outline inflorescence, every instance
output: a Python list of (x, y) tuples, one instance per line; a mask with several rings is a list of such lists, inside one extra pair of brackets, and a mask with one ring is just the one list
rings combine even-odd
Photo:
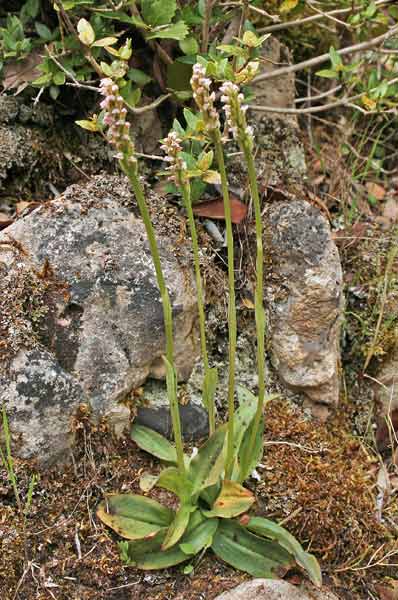
[(170, 163), (166, 170), (170, 172), (169, 180), (176, 183), (185, 183), (187, 178), (186, 172), (187, 170), (187, 163), (181, 158), (180, 153), (182, 151), (181, 140), (175, 131), (170, 131), (167, 137), (162, 140), (161, 148), (166, 154), (164, 160)]
[(202, 113), (205, 129), (209, 131), (218, 129), (220, 125), (219, 117), (216, 108), (214, 107), (215, 97), (215, 92), (210, 93), (211, 80), (205, 76), (206, 74), (205, 68), (200, 64), (198, 63), (193, 66), (193, 74), (190, 81), (193, 92), (193, 97), (199, 109)]
[(244, 95), (239, 90), (238, 86), (230, 81), (226, 81), (221, 87), (220, 90), (222, 94), (221, 100), (224, 105), (224, 110), (226, 117), (227, 128), (232, 132), (234, 138), (241, 143), (248, 143), (250, 148), (253, 143), (253, 128), (246, 123), (246, 112), (249, 106), (243, 105)]
[(119, 87), (109, 77), (100, 81), (100, 93), (105, 97), (100, 104), (101, 108), (105, 110), (104, 120), (104, 124), (108, 126), (107, 138), (117, 151), (115, 158), (121, 160), (125, 159), (131, 163), (136, 163), (135, 150), (133, 142), (130, 136), (130, 123), (126, 120), (127, 110), (124, 106), (124, 101), (119, 92)]

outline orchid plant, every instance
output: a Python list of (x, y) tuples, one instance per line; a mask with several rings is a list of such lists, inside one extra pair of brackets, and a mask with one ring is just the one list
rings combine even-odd
[[(248, 512), (255, 502), (254, 494), (242, 485), (261, 459), (263, 450), (263, 411), (265, 400), (265, 316), (263, 302), (263, 255), (261, 209), (253, 156), (254, 133), (246, 121), (246, 107), (243, 103), (244, 98), (235, 82), (227, 81), (220, 88), (226, 128), (222, 132), (212, 79), (208, 76), (205, 61), (194, 65), (191, 83), (193, 94), (199, 113), (197, 128), (207, 145), (214, 148), (223, 194), (226, 228), (229, 292), (228, 315), (229, 343), (228, 412), (227, 423), (216, 426), (215, 393), (217, 385), (217, 370), (210, 367), (207, 347), (204, 297), (200, 266), (200, 252), (191, 200), (191, 179), (198, 174), (188, 168), (183, 153), (183, 140), (176, 131), (171, 131), (162, 143), (169, 178), (180, 191), (187, 214), (194, 258), (202, 358), (204, 367), (203, 402), (209, 412), (209, 439), (191, 456), (184, 453), (177, 396), (177, 379), (174, 362), (172, 311), (153, 228), (138, 171), (138, 162), (126, 118), (127, 112), (117, 84), (109, 78), (101, 82), (103, 118), (109, 141), (116, 150), (115, 157), (131, 183), (146, 230), (162, 302), (166, 341), (165, 362), (167, 390), (174, 435), (174, 445), (158, 433), (141, 425), (133, 424), (131, 436), (138, 446), (167, 464), (159, 475), (142, 478), (141, 487), (147, 493), (154, 485), (172, 492), (178, 499), (179, 505), (176, 511), (164, 506), (147, 496), (127, 493), (107, 495), (97, 509), (97, 516), (124, 539), (118, 543), (122, 558), (126, 564), (142, 569), (157, 569), (169, 567), (189, 560), (209, 547), (220, 558), (234, 567), (257, 577), (278, 577), (296, 563), (302, 567), (316, 585), (321, 586), (321, 572), (316, 558), (305, 551), (296, 539), (283, 527), (265, 518), (252, 516)], [(237, 333), (234, 270), (234, 244), (229, 193), (223, 149), (224, 135), (230, 133), (235, 138), (246, 160), (255, 215), (257, 246), (256, 272), (255, 313), (257, 337), (258, 397), (235, 383), (235, 365)], [(209, 169), (214, 158), (211, 150), (201, 158)], [(235, 410), (235, 395), (239, 402)]]

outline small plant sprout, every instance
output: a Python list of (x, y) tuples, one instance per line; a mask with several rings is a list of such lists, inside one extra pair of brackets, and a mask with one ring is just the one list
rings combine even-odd
[[(216, 370), (209, 367), (205, 333), (205, 316), (198, 243), (191, 203), (190, 177), (197, 176), (187, 168), (179, 135), (173, 131), (163, 140), (162, 148), (166, 154), (168, 176), (181, 190), (188, 217), (193, 248), (197, 289), (202, 353), (205, 368), (204, 399), (208, 409), (210, 434), (206, 442), (189, 456), (183, 453), (176, 389), (176, 378), (174, 365), (171, 306), (163, 275), (155, 236), (138, 173), (138, 164), (129, 135), (124, 108), (117, 85), (107, 78), (101, 85), (108, 139), (115, 148), (118, 161), (130, 181), (145, 225), (163, 305), (166, 339), (166, 380), (176, 447), (160, 434), (144, 426), (132, 424), (131, 437), (139, 447), (167, 463), (158, 476), (143, 477), (139, 485), (146, 493), (155, 485), (173, 493), (180, 501), (177, 510), (170, 509), (150, 498), (135, 494), (110, 494), (98, 505), (97, 516), (124, 539), (119, 544), (122, 559), (127, 564), (144, 570), (165, 568), (189, 561), (211, 548), (216, 555), (227, 563), (256, 577), (274, 577), (286, 571), (296, 562), (305, 569), (315, 584), (321, 586), (321, 572), (315, 557), (305, 552), (297, 540), (278, 524), (259, 517), (251, 517), (247, 513), (255, 501), (254, 493), (242, 486), (242, 482), (257, 464), (262, 453), (262, 435), (256, 419), (262, 408), (258, 399), (248, 389), (237, 387), (239, 406), (234, 410), (235, 377), (236, 327), (232, 223), (227, 180), (222, 147), (219, 117), (214, 106), (214, 93), (210, 92), (210, 80), (206, 78), (203, 67), (195, 65), (192, 86), (201, 113), (204, 132), (215, 147), (222, 184), (227, 231), (229, 294), (229, 348), (228, 423), (215, 428), (214, 392), (217, 380)], [(200, 158), (201, 171), (207, 172), (213, 157), (211, 150)], [(246, 125), (241, 142), (250, 149), (250, 132)], [(253, 174), (248, 167), (254, 189)], [(261, 241), (261, 229), (256, 231)], [(259, 294), (258, 307), (263, 298)], [(256, 316), (262, 315), (257, 307)]]
[(144, 223), (152, 257), (162, 302), (165, 329), (166, 345), (166, 353), (165, 362), (167, 373), (167, 387), (176, 448), (178, 467), (181, 473), (185, 473), (182, 442), (181, 427), (177, 395), (177, 383), (174, 365), (174, 352), (172, 314), (171, 304), (163, 273), (154, 230), (146, 203), (143, 189), (138, 174), (138, 163), (135, 153), (134, 145), (129, 134), (130, 125), (126, 119), (127, 111), (123, 104), (123, 99), (120, 95), (118, 85), (108, 78), (101, 81), (100, 89), (104, 98), (101, 104), (101, 108), (105, 109), (104, 124), (108, 127), (107, 136), (109, 141), (115, 148), (117, 152), (115, 156), (119, 161), (120, 166), (129, 179), (135, 195), (142, 219)]
[(229, 190), (223, 152), (220, 128), (220, 121), (214, 105), (215, 93), (210, 91), (211, 80), (206, 75), (206, 70), (202, 65), (197, 63), (193, 68), (191, 83), (194, 99), (201, 113), (204, 125), (204, 129), (215, 149), (216, 158), (220, 174), (223, 198), (226, 227), (228, 266), (228, 281), (229, 291), (228, 314), (229, 346), (228, 406), (228, 426), (226, 472), (226, 479), (231, 478), (233, 467), (234, 414), (236, 346), (237, 340), (236, 305), (235, 294), (234, 257), (234, 245)]
[(195, 223), (192, 207), (190, 180), (186, 162), (181, 158), (182, 147), (181, 145), (182, 141), (175, 131), (171, 131), (163, 141), (161, 148), (166, 153), (165, 160), (169, 165), (166, 169), (169, 173), (169, 180), (180, 188), (185, 208), (187, 212), (194, 257), (194, 264), (198, 303), (199, 325), (200, 330), (201, 352), (204, 370), (204, 376), (202, 396), (203, 402), (208, 411), (210, 436), (215, 430), (215, 403), (214, 399), (217, 382), (217, 370), (214, 368), (210, 368), (209, 363), (206, 340), (206, 331), (203, 286), (200, 270), (200, 258), (199, 247)]
[(256, 439), (259, 435), (259, 431), (263, 417), (263, 413), (265, 394), (265, 313), (263, 301), (263, 259), (262, 224), (261, 208), (253, 154), (253, 128), (247, 124), (246, 117), (247, 105), (243, 105), (244, 97), (237, 85), (227, 80), (220, 88), (222, 94), (221, 98), (224, 108), (227, 126), (243, 152), (248, 171), (250, 190), (255, 212), (256, 240), (257, 249), (256, 260), (255, 316), (256, 326), (257, 349), (258, 387), (258, 403), (246, 455), (243, 457), (242, 474), (243, 479), (248, 475), (247, 470), (256, 447)]

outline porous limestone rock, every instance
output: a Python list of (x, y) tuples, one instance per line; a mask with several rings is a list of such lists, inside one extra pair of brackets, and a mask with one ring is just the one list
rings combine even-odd
[(235, 588), (216, 597), (215, 600), (339, 600), (334, 594), (325, 590), (319, 590), (312, 586), (307, 585), (298, 587), (294, 586), (289, 583), (282, 580), (256, 579), (243, 583)]
[[(162, 306), (143, 222), (121, 203), (132, 195), (124, 178), (102, 176), (94, 179), (86, 187), (72, 186), (58, 199), (40, 207), (5, 230), (0, 237), (1, 249), (0, 261), (7, 272), (8, 292), (12, 301), (14, 292), (12, 282), (17, 281), (20, 270), (29, 269), (38, 282), (49, 279), (54, 283), (46, 292), (38, 324), (32, 320), (32, 341), (25, 342), (29, 336), (25, 326), (20, 347), (10, 344), (10, 351), (0, 365), (1, 378), (0, 405), (4, 402), (8, 411), (13, 435), (20, 438), (20, 455), (48, 459), (56, 457), (69, 445), (69, 420), (81, 403), (90, 404), (93, 418), (109, 415), (121, 425), (127, 425), (132, 391), (141, 386), (148, 377), (164, 378), (165, 370), (162, 358), (165, 347)], [(192, 272), (188, 254), (180, 244), (176, 253), (173, 238), (158, 230), (157, 235), (163, 269), (172, 304), (175, 332), (175, 357), (178, 376), (182, 381), (188, 377), (198, 356), (197, 307)], [(22, 324), (1, 324), (8, 340), (19, 339), (16, 330)], [(34, 307), (34, 302), (22, 301), (27, 311)]]
[(317, 208), (305, 201), (297, 200), (273, 202), (268, 209), (266, 219), (268, 250), (271, 256), (267, 286), (269, 305), (272, 355), (274, 364), (281, 379), (291, 389), (305, 393), (310, 400), (318, 405), (318, 416), (325, 416), (328, 406), (337, 405), (339, 393), (339, 338), (343, 299), (342, 292), (342, 271), (337, 249), (332, 239), (328, 221)]

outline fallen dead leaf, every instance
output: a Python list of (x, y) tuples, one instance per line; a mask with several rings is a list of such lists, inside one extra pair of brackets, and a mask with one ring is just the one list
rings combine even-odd
[[(218, 198), (216, 199), (198, 204), (193, 207), (193, 211), (197, 216), (215, 219), (225, 220), (224, 204), (222, 198)], [(248, 207), (235, 196), (231, 195), (230, 197), (231, 211), (231, 216), (233, 224), (238, 224), (242, 222), (247, 215)]]
[(0, 213), (0, 229), (3, 229), (7, 227), (13, 223), (13, 219), (10, 219), (10, 217), (8, 214), (1, 212)]
[(24, 59), (20, 61), (10, 61), (4, 66), (2, 86), (5, 90), (17, 88), (17, 94), (21, 91), (32, 81), (39, 77), (41, 73), (38, 69), (38, 65), (43, 61), (43, 50), (35, 49)]
[(383, 216), (392, 222), (394, 222), (398, 220), (398, 200), (395, 198), (388, 198), (384, 206), (383, 212)]
[(376, 590), (379, 595), (380, 600), (398, 600), (398, 580), (388, 578), (385, 582), (375, 585)]
[(383, 200), (386, 194), (386, 190), (381, 185), (374, 182), (368, 182), (367, 181), (366, 186), (368, 193), (375, 197), (378, 200)]

